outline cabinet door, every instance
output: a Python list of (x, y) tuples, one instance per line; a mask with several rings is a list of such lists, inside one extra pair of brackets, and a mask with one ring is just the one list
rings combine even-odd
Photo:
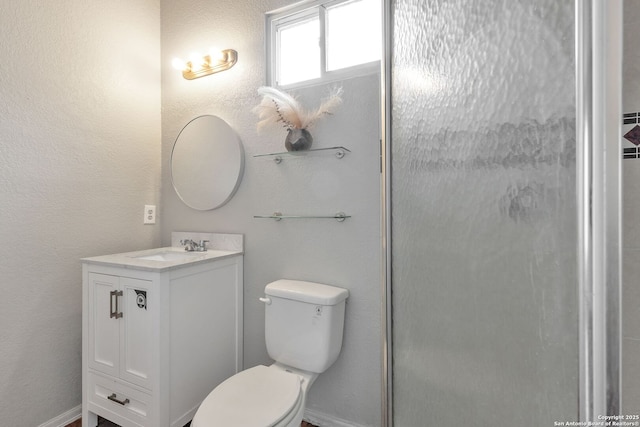
[(88, 311), (89, 367), (113, 376), (118, 376), (119, 368), (119, 332), (120, 324), (119, 319), (110, 316), (115, 309), (116, 293), (119, 289), (119, 277), (113, 276), (89, 273), (89, 292)]
[(150, 281), (121, 277), (120, 282), (122, 293), (122, 308), (123, 316), (120, 320), (120, 377), (125, 380), (141, 386), (150, 389), (149, 379), (151, 368), (153, 337), (153, 315), (156, 308), (149, 300), (155, 301), (150, 294)]

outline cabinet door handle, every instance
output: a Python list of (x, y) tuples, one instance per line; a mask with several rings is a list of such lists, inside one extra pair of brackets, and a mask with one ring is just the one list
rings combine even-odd
[(129, 403), (130, 403), (130, 400), (127, 398), (123, 400), (121, 400), (117, 399), (117, 397), (115, 393), (113, 393), (107, 397), (110, 400), (124, 406)]
[[(118, 312), (118, 298), (119, 296), (123, 296), (123, 292), (121, 291), (111, 291), (110, 294), (110, 318), (114, 318), (118, 319), (124, 316), (122, 312)], [(115, 300), (115, 311), (114, 308), (114, 298)]]

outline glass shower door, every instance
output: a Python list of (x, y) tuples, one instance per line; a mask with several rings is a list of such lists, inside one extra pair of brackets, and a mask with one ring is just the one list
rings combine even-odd
[(396, 0), (392, 2), (391, 189), (393, 416), (395, 427), (438, 426), (553, 426), (555, 421), (575, 420), (578, 412), (578, 306), (576, 261), (576, 144), (574, 48), (574, 2), (566, 0)]

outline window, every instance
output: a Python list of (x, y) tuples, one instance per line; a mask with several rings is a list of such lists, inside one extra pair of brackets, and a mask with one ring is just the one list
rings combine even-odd
[(365, 73), (378, 72), (382, 41), (381, 0), (343, 0), (317, 1), (282, 12), (275, 12), (267, 16), (269, 32), (269, 83), (274, 86), (288, 86), (329, 81)]

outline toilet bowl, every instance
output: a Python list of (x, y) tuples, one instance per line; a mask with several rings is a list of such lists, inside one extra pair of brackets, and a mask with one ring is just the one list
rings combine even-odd
[(259, 365), (241, 372), (226, 380), (212, 391), (202, 403), (192, 422), (191, 427), (235, 426), (240, 427), (299, 427), (303, 417), (307, 390), (316, 377), (287, 371), (282, 367), (276, 364), (269, 366)]
[(191, 427), (299, 427), (303, 417), (307, 393), (317, 377), (334, 363), (338, 356), (342, 345), (345, 305), (348, 291), (337, 287), (310, 282), (282, 279), (265, 286), (266, 297), (261, 299), (265, 304), (265, 336), (268, 353), (276, 362), (269, 366), (259, 365), (240, 372), (221, 383), (203, 400), (192, 421)]

